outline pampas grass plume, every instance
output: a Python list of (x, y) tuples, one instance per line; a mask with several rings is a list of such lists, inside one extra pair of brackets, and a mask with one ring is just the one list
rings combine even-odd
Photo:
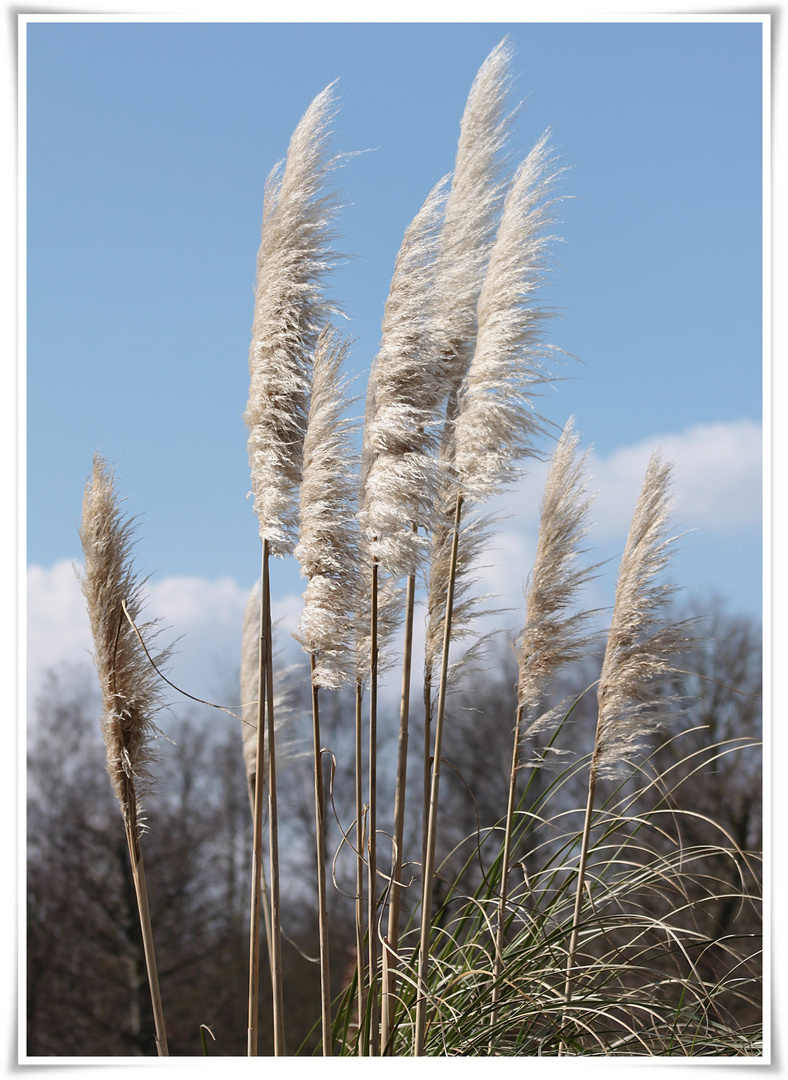
[(676, 587), (656, 580), (667, 564), (677, 537), (667, 535), (673, 501), (670, 493), (671, 467), (655, 452), (649, 461), (619, 568), (613, 612), (598, 690), (598, 721), (594, 767), (600, 776), (617, 774), (663, 722), (666, 702), (653, 696), (654, 681), (669, 670), (672, 656), (686, 648), (690, 640), (686, 621), (660, 624), (660, 619)]
[(437, 414), (446, 394), (445, 350), (435, 317), (434, 292), (436, 245), (446, 197), (446, 177), (437, 184), (406, 231), (399, 251), (385, 308), (380, 347), (372, 367), (367, 394), (359, 518), (369, 542), (371, 556), (394, 576), (414, 574), (425, 547), (425, 537), (414, 530), (413, 525), (430, 527), (437, 481), (434, 450), (437, 434)]
[(353, 680), (355, 673), (355, 630), (356, 590), (358, 586), (358, 547), (355, 502), (357, 480), (351, 445), (352, 426), (343, 416), (347, 403), (347, 382), (341, 371), (349, 344), (328, 327), (321, 334), (315, 350), (310, 408), (304, 446), (303, 478), (300, 491), (300, 521), (299, 542), (294, 552), (308, 582), (304, 597), (304, 607), (296, 636), (306, 651), (315, 656), (314, 684), (334, 690)]
[(268, 541), (270, 553), (279, 556), (292, 552), (297, 532), (297, 493), (301, 481), (302, 451), (307, 419), (311, 360), (318, 335), (334, 309), (324, 297), (324, 278), (336, 259), (331, 249), (335, 196), (323, 190), (329, 174), (339, 160), (328, 155), (329, 125), (336, 109), (332, 85), (316, 97), (294, 131), (284, 165), (276, 166), (267, 180), (260, 248), (258, 254), (254, 314), (249, 358), (250, 390), (244, 418), (249, 430), (248, 450), (255, 507), (261, 539)]
[(462, 118), (453, 176), (439, 242), (437, 301), (442, 325), (453, 354), (450, 377), (453, 391), (458, 389), (472, 356), (477, 324), (476, 310), (507, 182), (503, 150), (513, 117), (505, 112), (510, 81), (509, 70), (512, 54), (511, 44), (505, 38), (493, 49), (480, 68), (470, 90)]
[[(579, 591), (591, 578), (597, 568), (579, 564), (580, 546), (587, 532), (587, 517), (592, 497), (588, 495), (584, 466), (587, 455), (578, 456), (578, 437), (572, 418), (566, 424), (552, 455), (542, 500), (537, 550), (526, 596), (526, 622), (518, 643), (518, 705), (526, 716), (538, 707), (544, 689), (555, 672), (563, 665), (581, 658), (592, 639), (586, 628), (591, 612), (575, 613), (573, 606)], [(537, 718), (527, 729), (530, 735), (543, 729)]]
[[(95, 454), (91, 476), (85, 487), (79, 533), (84, 557), (84, 571), (80, 576), (81, 586), (86, 599), (94, 645), (94, 662), (101, 690), (102, 706), (101, 728), (106, 748), (108, 771), (126, 823), (134, 826), (137, 815), (137, 798), (149, 789), (151, 781), (149, 767), (154, 755), (152, 741), (157, 731), (153, 718), (162, 706), (158, 678), (123, 609), (124, 602), (130, 618), (137, 624), (143, 604), (143, 583), (137, 579), (131, 556), (136, 525), (135, 520), (123, 516), (115, 487), (114, 471), (100, 455)], [(139, 629), (149, 642), (159, 631), (154, 623), (147, 623)], [(160, 668), (170, 652), (165, 648), (154, 659)]]
[(542, 327), (549, 312), (534, 304), (534, 295), (543, 283), (551, 238), (544, 232), (552, 222), (554, 200), (549, 196), (559, 171), (554, 165), (545, 133), (520, 165), (509, 189), (478, 303), (478, 332), (474, 354), (462, 391), (455, 432), (456, 444), (455, 460), (461, 492), (482, 501), (517, 476), (516, 460), (532, 452), (534, 438), (543, 431), (544, 424), (532, 407), (534, 388), (546, 381), (545, 360), (554, 351), (542, 343)]

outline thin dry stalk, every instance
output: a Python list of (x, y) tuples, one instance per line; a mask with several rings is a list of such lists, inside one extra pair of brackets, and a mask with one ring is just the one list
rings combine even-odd
[(418, 974), (418, 992), (416, 1022), (415, 1056), (423, 1056), (426, 1030), (426, 1011), (429, 993), (427, 980), (429, 961), (432, 899), (434, 884), (434, 870), (442, 738), (446, 696), (454, 585), (463, 498), (461, 494), (456, 497), (455, 524), (444, 627), (444, 639), (439, 696), (435, 724), (435, 737), (430, 795), (426, 852), (423, 874), (423, 885)]
[(415, 575), (408, 575), (406, 589), (405, 637), (404, 646), (396, 779), (395, 786), (394, 821), (389, 911), (388, 915), (387, 938), (382, 957), (382, 973), (383, 995), (381, 1041), (382, 1053), (386, 1052), (393, 1023), (396, 1003), (394, 996), (394, 974), (397, 964), (397, 951), (399, 943), (400, 896), (403, 859), (403, 849), (409, 730), (409, 712), (416, 582)]
[[(152, 718), (161, 706), (155, 671), (166, 659), (170, 650), (160, 652), (151, 666), (136, 628), (142, 604), (142, 583), (136, 580), (131, 555), (135, 526), (134, 519), (123, 519), (114, 483), (114, 473), (98, 453), (83, 496), (80, 536), (86, 568), (79, 579), (86, 599), (94, 644), (94, 662), (99, 680), (102, 699), (101, 727), (107, 754), (107, 769), (122, 812), (136, 894), (159, 1056), (168, 1056), (167, 1039), (158, 977), (145, 876), (140, 845), (139, 794), (150, 787), (149, 767), (153, 756), (151, 741), (156, 729)], [(154, 623), (141, 628), (154, 637)]]
[(363, 803), (362, 740), (362, 709), (363, 687), (361, 680), (357, 679), (355, 685), (355, 802), (356, 824), (356, 882), (355, 917), (358, 1013), (358, 1049), (359, 1055), (363, 1054), (363, 1041), (362, 1036), (366, 1007), (366, 969), (364, 957), (364, 851), (365, 847), (364, 824), (365, 811)]
[(319, 687), (315, 679), (316, 659), (313, 652), (310, 658), (312, 681), (312, 699), (316, 843), (318, 894), (319, 944), (320, 968), (322, 1045), (324, 1058), (332, 1055), (330, 976), (326, 878), (325, 831), (324, 817), (325, 807), (319, 713)]
[(378, 680), (378, 561), (373, 557), (372, 566), (370, 654), (370, 682), (368, 772), (368, 912), (367, 916), (369, 993), (370, 1009), (370, 1056), (378, 1056), (380, 1046), (377, 961), (378, 957), (377, 900), (377, 850), (376, 846), (377, 798), (377, 702)]
[[(253, 847), (252, 888), (250, 918), (248, 1056), (257, 1056), (258, 1050), (259, 957), (261, 907), (263, 902), (263, 857), (262, 853), (263, 805), (266, 789), (268, 796), (269, 848), (269, 869), (271, 881), (270, 934), (266, 910), (266, 929), (269, 947), (269, 964), (272, 982), (275, 1057), (284, 1055), (284, 1029), (281, 950), (281, 927), (278, 844), (278, 810), (276, 784), (275, 717), (273, 676), (268, 541), (262, 541), (261, 601), (259, 607), (259, 632), (257, 686), (264, 692), (258, 692), (254, 772)], [(256, 777), (267, 776), (268, 784), (256, 782)]]
[(158, 1056), (169, 1056), (161, 995), (160, 992), (146, 882), (142, 857), (139, 841), (139, 829), (126, 825), (126, 835), (139, 914), (146, 965), (154, 1017), (155, 1034)]
[(564, 998), (566, 1007), (571, 1001), (595, 794), (599, 777), (619, 775), (665, 721), (667, 700), (654, 694), (655, 680), (668, 671), (672, 656), (689, 644), (685, 622), (660, 625), (659, 620), (676, 587), (655, 580), (666, 567), (675, 538), (666, 536), (672, 503), (669, 492), (671, 469), (656, 453), (650, 459), (636, 506), (618, 573), (613, 614), (597, 693), (598, 719), (589, 772), (588, 793), (582, 836), (571, 934), (568, 949)]
[[(244, 614), (240, 674), (242, 744), (251, 814), (254, 830), (257, 777), (261, 776), (261, 787), (265, 789), (268, 766), (264, 723), (262, 728), (264, 764), (258, 775), (258, 725), (261, 629), (261, 606), (262, 578), (250, 591)], [(301, 749), (294, 741), (281, 739), (283, 732), (296, 716), (289, 676), (293, 669), (279, 666), (275, 673), (274, 713), (276, 725), (278, 762), (279, 766), (300, 755)], [(264, 859), (260, 858), (260, 908), (264, 925), (272, 986), (274, 985), (274, 957), (270, 899)], [(264, 825), (259, 825), (261, 842)]]
[[(261, 912), (262, 878), (263, 784), (256, 780), (263, 775), (265, 757), (264, 738), (264, 713), (263, 694), (258, 694), (258, 707), (254, 789), (253, 794), (253, 826), (252, 881), (250, 921), (248, 1013), (247, 1038), (247, 1056), (257, 1056), (258, 1050), (260, 916)], [(265, 686), (266, 647), (263, 643), (264, 633), (261, 616), (258, 685)], [(273, 959), (272, 943), (273, 925), (269, 927), (270, 911), (265, 923), (266, 931), (272, 932), (268, 939), (269, 963), (272, 983), (275, 987), (275, 969)]]
[[(275, 704), (272, 653), (272, 628), (269, 567), (269, 553), (265, 541), (263, 549), (260, 686), (265, 676), (266, 695), (265, 699), (267, 719), (266, 736), (268, 748), (268, 809), (269, 831), (269, 860), (271, 884), (271, 914), (273, 961), (273, 996), (274, 1056), (284, 1056), (285, 1050), (282, 961), (281, 952), (281, 922), (278, 823), (277, 775), (275, 745)], [(262, 716), (258, 713), (258, 728), (262, 730)], [(260, 755), (257, 768), (262, 768), (263, 759)], [(258, 744), (262, 753), (262, 739)]]

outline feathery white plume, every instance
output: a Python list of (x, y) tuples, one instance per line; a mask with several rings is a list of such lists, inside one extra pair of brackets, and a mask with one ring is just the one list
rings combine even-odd
[[(477, 306), (508, 180), (504, 173), (503, 150), (513, 116), (505, 112), (510, 80), (511, 46), (506, 38), (493, 49), (480, 68), (469, 93), (461, 123), (454, 172), (439, 242), (436, 289), (437, 309), (446, 345), (447, 405), (439, 452), (439, 481), (431, 541), (425, 671), (432, 673), (441, 651), (456, 495), (454, 424), (456, 420), (459, 390), (473, 355), (477, 331)], [(452, 637), (456, 640), (469, 633), (473, 620), (481, 615), (480, 599), (469, 595), (473, 582), (470, 570), (488, 538), (490, 518), (463, 516), (456, 578)]]
[(454, 171), (439, 242), (437, 289), (440, 321), (452, 352), (450, 376), (452, 391), (456, 392), (471, 360), (476, 333), (476, 309), (497, 225), (507, 180), (504, 175), (503, 150), (513, 117), (505, 112), (510, 79), (508, 70), (512, 54), (511, 44), (505, 39), (493, 49), (480, 68), (470, 90), (461, 122)]
[(358, 583), (358, 541), (355, 508), (357, 477), (350, 442), (352, 426), (343, 416), (347, 402), (347, 380), (343, 378), (341, 369), (349, 345), (328, 328), (319, 335), (314, 357), (311, 399), (304, 445), (303, 477), (300, 490), (300, 532), (295, 554), (308, 581), (303, 612), (296, 636), (306, 651), (315, 656), (314, 685), (335, 689), (352, 680), (355, 673), (355, 629), (354, 616)]
[[(585, 455), (578, 457), (578, 437), (571, 418), (567, 423), (553, 453), (543, 494), (537, 550), (526, 596), (526, 622), (518, 643), (518, 704), (526, 717), (533, 714), (550, 679), (559, 667), (581, 657), (592, 640), (586, 628), (591, 612), (576, 613), (572, 608), (579, 591), (592, 577), (596, 568), (579, 564), (580, 546), (587, 532), (587, 516), (592, 497), (587, 494), (587, 481), (584, 475)], [(523, 733), (531, 736), (543, 733), (555, 717), (547, 712), (524, 726)]]
[(249, 355), (250, 391), (244, 418), (250, 433), (247, 442), (255, 507), (261, 539), (268, 541), (271, 554), (280, 556), (292, 552), (297, 531), (297, 494), (301, 479), (302, 451), (307, 418), (311, 360), (318, 334), (334, 310), (324, 296), (324, 278), (336, 259), (332, 251), (334, 195), (323, 191), (328, 176), (339, 160), (328, 155), (329, 125), (336, 109), (331, 85), (315, 98), (293, 133), (284, 166), (280, 163), (271, 173), (266, 184), (261, 242), (257, 259), (257, 277), (252, 335)]
[[(548, 313), (533, 304), (533, 293), (542, 284), (549, 241), (544, 231), (550, 223), (552, 203), (549, 196), (557, 171), (553, 172), (545, 134), (518, 169), (507, 194), (499, 227), (492, 248), (478, 303), (478, 326), (472, 360), (458, 395), (454, 388), (450, 393), (440, 449), (440, 491), (435, 501), (438, 511), (432, 539), (427, 646), (427, 665), (434, 665), (442, 643), (442, 624), (455, 506), (458, 493), (482, 501), (516, 476), (517, 459), (532, 451), (532, 438), (543, 430), (543, 423), (533, 410), (531, 400), (535, 386), (547, 378), (542, 361), (551, 350), (540, 343), (541, 325)], [(466, 508), (462, 520), (456, 584), (458, 599), (457, 616), (452, 625), (452, 638), (461, 637), (481, 613), (481, 599), (471, 596), (472, 568), (487, 539), (491, 520), (483, 517), (469, 518)]]
[[(149, 765), (153, 757), (152, 739), (157, 731), (152, 718), (162, 708), (159, 679), (123, 609), (123, 604), (149, 647), (158, 630), (154, 621), (139, 626), (143, 583), (137, 580), (131, 556), (136, 525), (134, 518), (123, 518), (115, 489), (114, 472), (99, 454), (95, 454), (92, 473), (85, 487), (79, 533), (84, 557), (84, 572), (78, 576), (87, 602), (94, 645), (94, 661), (102, 696), (101, 728), (106, 748), (108, 771), (126, 823), (134, 826), (138, 808), (137, 799), (150, 785)], [(153, 657), (160, 668), (171, 650), (165, 649)]]
[(670, 584), (661, 584), (656, 580), (667, 564), (676, 538), (667, 536), (672, 502), (670, 495), (671, 468), (656, 452), (650, 459), (631, 524), (617, 579), (614, 607), (597, 695), (599, 712), (592, 770), (602, 776), (615, 775), (643, 746), (664, 720), (665, 700), (654, 695), (654, 680), (668, 670), (672, 656), (687, 646), (686, 622), (659, 624), (660, 616), (676, 588)]
[(549, 312), (534, 303), (534, 294), (544, 282), (551, 238), (544, 232), (552, 222), (553, 199), (548, 198), (558, 171), (552, 167), (546, 132), (523, 161), (509, 189), (478, 303), (478, 331), (474, 355), (463, 387), (455, 430), (457, 479), (462, 493), (478, 500), (487, 498), (516, 476), (516, 460), (532, 452), (533, 438), (543, 430), (543, 422), (531, 405), (535, 387), (547, 380), (543, 361), (553, 351), (542, 343), (542, 327)]
[(406, 231), (397, 259), (385, 309), (380, 348), (372, 367), (368, 391), (362, 463), (361, 526), (369, 540), (371, 557), (394, 576), (414, 574), (425, 545), (425, 537), (413, 528), (430, 526), (437, 480), (435, 450), (437, 411), (446, 394), (444, 355), (434, 309), (435, 246), (446, 198), (444, 178), (432, 191)]

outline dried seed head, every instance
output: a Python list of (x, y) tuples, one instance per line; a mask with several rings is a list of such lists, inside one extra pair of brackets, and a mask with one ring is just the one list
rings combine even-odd
[(578, 438), (571, 418), (567, 423), (553, 453), (542, 499), (537, 551), (526, 596), (527, 619), (518, 644), (518, 703), (527, 716), (532, 713), (531, 723), (524, 725), (524, 735), (544, 734), (555, 717), (550, 714), (533, 715), (550, 680), (561, 666), (582, 657), (593, 639), (587, 628), (591, 612), (577, 613), (574, 609), (579, 591), (594, 575), (596, 568), (580, 564), (581, 544), (587, 532), (587, 516), (591, 501), (584, 472), (585, 458), (578, 455)]
[(261, 240), (257, 261), (257, 280), (249, 361), (250, 391), (244, 418), (249, 430), (248, 450), (255, 507), (261, 539), (268, 541), (272, 555), (291, 553), (297, 532), (297, 498), (301, 477), (303, 445), (307, 419), (311, 360), (318, 334), (334, 310), (324, 295), (324, 280), (335, 259), (332, 249), (335, 196), (323, 190), (329, 175), (339, 160), (328, 155), (329, 126), (336, 107), (331, 86), (314, 99), (292, 136), (285, 163), (276, 167), (267, 180)]
[(300, 532), (295, 554), (308, 581), (304, 607), (296, 637), (315, 658), (314, 685), (335, 689), (354, 679), (355, 671), (355, 591), (358, 585), (358, 531), (355, 507), (357, 476), (351, 445), (352, 425), (343, 418), (347, 404), (347, 381), (342, 375), (341, 368), (349, 345), (327, 328), (321, 334), (315, 351), (310, 409), (304, 445), (303, 478), (300, 491)]
[(535, 295), (545, 279), (550, 238), (545, 231), (552, 221), (553, 200), (549, 198), (556, 174), (545, 134), (518, 169), (508, 193), (479, 299), (477, 344), (461, 393), (455, 430), (457, 474), (461, 491), (475, 499), (486, 499), (517, 476), (516, 461), (533, 452), (533, 440), (545, 426), (533, 407), (534, 390), (548, 378), (543, 361), (553, 351), (542, 343), (543, 325), (549, 313), (535, 303)]
[(362, 461), (362, 486), (359, 517), (373, 557), (393, 576), (414, 574), (427, 541), (418, 529), (430, 527), (437, 480), (435, 446), (439, 408), (446, 395), (445, 354), (435, 316), (434, 276), (436, 243), (445, 201), (445, 179), (434, 188), (406, 232), (399, 252), (385, 309), (380, 347), (372, 368), (368, 390)]
[(614, 607), (597, 696), (599, 711), (593, 767), (599, 776), (614, 775), (637, 753), (666, 719), (668, 701), (654, 694), (655, 680), (669, 669), (672, 657), (690, 643), (686, 622), (659, 624), (666, 606), (675, 591), (676, 586), (658, 582), (657, 578), (667, 565), (676, 536), (668, 537), (669, 520), (672, 507), (670, 492), (671, 467), (655, 453), (650, 459), (632, 520), (618, 575)]
[(480, 68), (470, 90), (461, 122), (454, 172), (439, 243), (437, 300), (439, 315), (446, 339), (451, 343), (451, 388), (456, 393), (471, 361), (476, 333), (477, 305), (508, 179), (505, 175), (503, 151), (513, 116), (506, 113), (512, 45), (505, 39), (493, 49)]
[[(150, 649), (159, 630), (155, 621), (139, 626), (143, 583), (137, 580), (131, 555), (135, 529), (134, 519), (123, 517), (115, 489), (114, 470), (96, 453), (91, 474), (84, 492), (80, 534), (85, 566), (79, 577), (87, 603), (94, 645), (94, 661), (100, 685), (102, 701), (101, 727), (106, 747), (108, 771), (125, 820), (131, 827), (136, 824), (138, 808), (137, 799), (149, 789), (151, 780), (149, 768), (154, 756), (152, 740), (157, 731), (153, 718), (162, 706), (158, 677), (124, 611), (125, 607)], [(154, 655), (155, 664), (160, 668), (169, 656), (169, 648)]]

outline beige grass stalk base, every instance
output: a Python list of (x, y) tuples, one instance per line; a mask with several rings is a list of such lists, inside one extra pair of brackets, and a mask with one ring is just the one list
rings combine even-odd
[(143, 944), (154, 1019), (157, 1050), (160, 1057), (169, 1056), (164, 1017), (158, 978), (143, 861), (135, 824), (126, 822), (126, 835), (139, 913)]
[(406, 590), (406, 614), (400, 716), (394, 814), (394, 825), (390, 901), (388, 917), (387, 942), (383, 950), (382, 967), (383, 996), (381, 1042), (381, 1053), (386, 1054), (394, 1018), (396, 1003), (394, 995), (395, 974), (398, 958), (401, 878), (402, 870), (409, 725), (409, 708), (412, 661), (415, 596), (415, 575), (408, 575)]
[(435, 723), (435, 738), (425, 863), (423, 871), (423, 886), (418, 977), (419, 996), (417, 1002), (415, 1043), (414, 1054), (419, 1057), (424, 1055), (428, 993), (427, 977), (429, 965), (431, 918), (440, 773), (440, 760), (447, 685), (449, 653), (451, 638), (451, 619), (454, 599), (460, 524), (464, 496), (458, 494), (456, 503), (446, 606), (446, 610), (438, 705)]
[[(269, 958), (272, 982), (274, 1025), (274, 1055), (284, 1055), (284, 1036), (279, 888), (278, 829), (274, 732), (274, 709), (269, 570), (269, 545), (263, 540), (260, 619), (260, 639), (258, 685), (258, 708), (256, 774), (258, 778), (264, 776), (266, 728), (263, 721), (267, 718), (268, 758), (269, 841), (271, 888), (271, 926)], [(257, 782), (255, 786), (252, 890), (250, 922), (249, 997), (247, 1056), (258, 1056), (259, 973), (260, 959), (260, 922), (262, 891), (262, 813), (264, 784)]]
[(356, 879), (355, 924), (357, 972), (358, 1022), (358, 1054), (363, 1056), (363, 1040), (361, 1036), (363, 1030), (366, 1007), (366, 971), (364, 957), (364, 859), (365, 840), (362, 769), (362, 703), (363, 689), (360, 679), (356, 681), (355, 694), (355, 795), (356, 817)]
[(312, 683), (312, 699), (316, 846), (318, 890), (319, 942), (321, 997), (322, 1045), (324, 1058), (332, 1056), (332, 1038), (328, 924), (327, 915), (325, 836), (324, 815), (324, 799), (319, 712), (319, 689), (314, 680), (316, 662), (314, 652), (310, 657)]

